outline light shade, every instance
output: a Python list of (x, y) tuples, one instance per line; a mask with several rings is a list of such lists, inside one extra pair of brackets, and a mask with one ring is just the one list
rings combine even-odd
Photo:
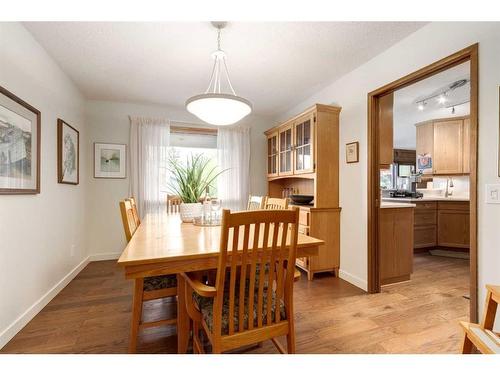
[(252, 104), (247, 100), (236, 95), (217, 93), (207, 93), (205, 94), (197, 95), (190, 98), (186, 102), (186, 107), (188, 111), (196, 116), (203, 121), (213, 125), (224, 126), (234, 124), (252, 112)]

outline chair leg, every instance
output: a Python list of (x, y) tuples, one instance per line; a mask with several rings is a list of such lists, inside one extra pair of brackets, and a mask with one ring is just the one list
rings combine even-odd
[(135, 353), (137, 346), (137, 339), (139, 331), (139, 328), (142, 316), (143, 296), (143, 285), (144, 281), (141, 277), (140, 279), (135, 279), (134, 291), (132, 309), (132, 315), (130, 335), (129, 342), (129, 353)]
[(466, 333), (465, 332), (462, 348), (462, 354), (471, 354), (474, 346), (472, 342), (468, 337)]
[(221, 354), (222, 352), (220, 343), (216, 338), (212, 344), (212, 354)]
[(288, 354), (295, 354), (295, 335), (294, 322), (293, 313), (289, 315), (293, 316), (290, 318), (289, 323), (289, 331), (287, 335), (287, 348)]
[(192, 329), (193, 341), (193, 353), (196, 354), (200, 354), (200, 348), (199, 331), (199, 327), (197, 322), (196, 321), (192, 321), (193, 331)]

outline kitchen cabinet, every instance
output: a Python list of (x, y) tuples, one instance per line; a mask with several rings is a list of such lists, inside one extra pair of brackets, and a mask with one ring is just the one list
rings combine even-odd
[(313, 141), (312, 143), (315, 119), (314, 114), (310, 113), (294, 122), (294, 144), (293, 148), (294, 162), (294, 174), (309, 173), (314, 172)]
[(457, 120), (434, 121), (434, 157), (433, 174), (452, 174), (463, 173), (463, 121), (461, 119)]
[(393, 93), (390, 93), (379, 98), (378, 118), (379, 130), (379, 163), (381, 169), (388, 169), (393, 162)]
[(279, 130), (278, 134), (279, 144), (279, 175), (284, 176), (293, 174), (292, 163), (292, 145), (293, 125), (294, 124), (290, 123)]
[(435, 247), (452, 248), (469, 248), (470, 227), (469, 226), (469, 201), (426, 201), (424, 202), (416, 202), (416, 206), (414, 212), (414, 249), (431, 248)]
[(421, 171), (425, 174), (441, 175), (470, 174), (470, 121), (469, 117), (454, 117), (456, 118), (436, 119), (422, 123), (416, 124), (417, 171)]
[(462, 130), (463, 140), (463, 154), (462, 173), (467, 174), (471, 173), (470, 172), (470, 141), (471, 143), (470, 134), (470, 119), (468, 118), (464, 118), (462, 126), (463, 126), (463, 132)]
[(413, 269), (413, 240), (414, 208), (409, 207), (405, 208), (383, 208), (379, 209), (379, 244), (380, 284), (383, 285), (409, 280)]
[(430, 160), (432, 164), (434, 150), (434, 130), (432, 122), (427, 122), (425, 123), (417, 124), (416, 129), (416, 167), (417, 171), (421, 171), (425, 174), (432, 174), (433, 172), (431, 163), (430, 166), (427, 162)]
[(414, 167), (416, 160), (416, 151), (414, 150), (402, 149), (394, 149), (393, 162), (402, 165), (413, 165)]
[(437, 202), (417, 202), (414, 212), (414, 243), (413, 247), (416, 249), (425, 248), (436, 246), (437, 242)]
[(273, 177), (278, 175), (278, 134), (279, 133), (275, 132), (267, 136), (267, 173), (268, 177)]
[(460, 248), (469, 248), (470, 232), (469, 202), (438, 202), (438, 209), (437, 213), (438, 223), (438, 246)]

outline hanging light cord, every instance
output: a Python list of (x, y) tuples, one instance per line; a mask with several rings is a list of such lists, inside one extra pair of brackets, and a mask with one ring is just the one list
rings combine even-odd
[(233, 95), (236, 96), (236, 94), (231, 82), (229, 76), (225, 55), (221, 48), (221, 29), (219, 26), (217, 33), (217, 50), (214, 54), (214, 63), (209, 84), (205, 94), (210, 93), (221, 93), (221, 59), (223, 64), (222, 69), (223, 70), (229, 87)]

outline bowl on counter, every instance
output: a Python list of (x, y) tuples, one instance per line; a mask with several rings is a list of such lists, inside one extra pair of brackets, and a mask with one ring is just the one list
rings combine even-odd
[(291, 202), (293, 203), (301, 205), (309, 204), (313, 201), (314, 197), (313, 195), (307, 195), (294, 194), (290, 195)]

